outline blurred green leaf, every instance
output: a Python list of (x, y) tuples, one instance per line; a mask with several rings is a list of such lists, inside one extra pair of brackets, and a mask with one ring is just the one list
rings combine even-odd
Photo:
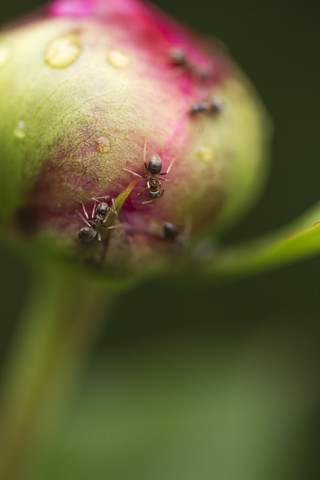
[(311, 257), (320, 253), (320, 202), (311, 209), (295, 221), (275, 232), (260, 239), (249, 242), (243, 245), (226, 247), (217, 251), (210, 261), (206, 261), (204, 265), (199, 272), (201, 276), (214, 277), (224, 277), (253, 274), (272, 269), (284, 265), (293, 263), (306, 258)]

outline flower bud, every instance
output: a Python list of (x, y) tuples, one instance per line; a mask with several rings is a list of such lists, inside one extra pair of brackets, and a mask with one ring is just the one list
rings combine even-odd
[(0, 33), (0, 214), (2, 227), (21, 238), (46, 244), (80, 263), (86, 262), (108, 271), (142, 270), (160, 262), (166, 263), (184, 247), (190, 237), (199, 234), (209, 226), (219, 228), (239, 216), (253, 200), (265, 175), (265, 153), (268, 134), (265, 115), (255, 93), (244, 76), (219, 47), (179, 25), (154, 7), (134, 0), (58, 0), (34, 17), (5, 28)]

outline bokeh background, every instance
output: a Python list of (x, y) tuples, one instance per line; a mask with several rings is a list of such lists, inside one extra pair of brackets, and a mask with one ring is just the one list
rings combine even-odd
[[(220, 285), (182, 286), (154, 280), (125, 293), (114, 307), (108, 326), (104, 329), (79, 387), (51, 435), (43, 444), (41, 458), (28, 480), (104, 479), (121, 480), (296, 480), (320, 479), (318, 452), (320, 425), (320, 382), (319, 373), (320, 305), (319, 284), (320, 258), (315, 258), (273, 272)], [(198, 30), (221, 39), (257, 87), (274, 121), (275, 130), (271, 175), (264, 193), (253, 211), (235, 228), (225, 235), (225, 241), (243, 241), (284, 225), (319, 200), (320, 163), (319, 134), (320, 84), (320, 4), (315, 0), (198, 0), (192, 3), (181, 0), (157, 0), (156, 5)], [(27, 265), (7, 246), (0, 246), (0, 306), (0, 359), (3, 366), (33, 276)], [(1, 23), (31, 10), (42, 3), (37, 0), (12, 0), (2, 5), (0, 11)]]

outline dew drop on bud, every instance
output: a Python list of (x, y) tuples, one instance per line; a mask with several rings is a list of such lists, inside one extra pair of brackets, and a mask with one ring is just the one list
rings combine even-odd
[(213, 161), (215, 156), (215, 153), (213, 147), (208, 145), (203, 145), (199, 148), (198, 153), (198, 155), (201, 161), (202, 161), (205, 163), (209, 163)]
[(99, 137), (99, 138), (95, 140), (95, 143), (96, 149), (99, 153), (104, 154), (108, 154), (111, 150), (111, 144), (110, 140), (106, 137)]
[(60, 69), (68, 67), (78, 59), (82, 51), (82, 46), (78, 35), (74, 34), (69, 34), (60, 37), (50, 42), (47, 46), (44, 55), (45, 62), (51, 67)]
[(0, 43), (0, 67), (6, 65), (10, 57), (10, 51), (8, 46)]
[(13, 135), (18, 139), (24, 139), (26, 136), (27, 132), (27, 128), (25, 122), (21, 120), (22, 121), (18, 121), (13, 131)]
[(115, 68), (119, 69), (123, 69), (127, 67), (128, 66), (130, 62), (130, 58), (128, 54), (120, 50), (110, 50), (107, 55), (107, 60), (109, 64)]

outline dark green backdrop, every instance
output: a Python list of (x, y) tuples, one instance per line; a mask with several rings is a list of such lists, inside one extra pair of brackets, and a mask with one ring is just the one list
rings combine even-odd
[[(124, 300), (115, 307), (109, 325), (97, 347), (88, 378), (106, 356), (105, 352), (142, 351), (141, 366), (149, 361), (148, 346), (156, 344), (165, 369), (170, 370), (171, 341), (181, 349), (181, 370), (185, 362), (190, 367), (187, 345), (199, 370), (196, 379), (203, 371), (204, 365), (216, 367), (216, 361), (208, 353), (222, 351), (224, 359), (248, 344), (262, 332), (266, 332), (264, 348), (266, 363), (272, 360), (274, 349), (278, 364), (274, 366), (274, 372), (284, 364), (290, 376), (296, 369), (299, 380), (292, 394), (293, 398), (299, 390), (314, 387), (315, 399), (306, 410), (301, 423), (296, 446), (288, 455), (296, 458), (293, 474), (285, 462), (282, 478), (319, 478), (320, 469), (316, 464), (316, 438), (319, 432), (318, 395), (319, 383), (315, 374), (320, 359), (318, 354), (320, 309), (319, 286), (320, 257), (270, 273), (220, 286), (183, 287), (150, 282), (124, 295)], [(274, 121), (275, 131), (271, 175), (263, 196), (252, 212), (234, 229), (225, 236), (227, 240), (238, 241), (256, 236), (292, 220), (319, 199), (320, 165), (319, 129), (320, 85), (319, 25), (320, 5), (316, 0), (260, 0), (225, 0), (188, 2), (180, 0), (157, 0), (157, 4), (169, 13), (199, 30), (219, 38), (228, 46), (233, 56), (247, 73), (259, 91)], [(26, 265), (7, 248), (0, 249), (1, 338), (0, 343), (2, 359), (15, 329), (31, 275)], [(41, 3), (34, 0), (13, 0), (1, 7), (0, 17), (1, 23), (28, 11)], [(180, 354), (178, 347), (172, 361), (175, 365)], [(133, 470), (131, 478), (149, 478), (138, 474)], [(49, 478), (62, 478), (58, 468), (56, 475)], [(265, 369), (258, 377), (264, 382)], [(208, 358), (199, 354), (204, 349), (208, 354)], [(125, 475), (117, 477), (111, 474), (110, 478), (124, 479)], [(200, 474), (198, 478), (213, 478)], [(172, 478), (168, 472), (163, 478)], [(161, 368), (161, 362), (157, 362), (157, 369)], [(285, 372), (281, 378), (283, 382), (286, 377)], [(277, 474), (269, 477), (278, 479)]]

